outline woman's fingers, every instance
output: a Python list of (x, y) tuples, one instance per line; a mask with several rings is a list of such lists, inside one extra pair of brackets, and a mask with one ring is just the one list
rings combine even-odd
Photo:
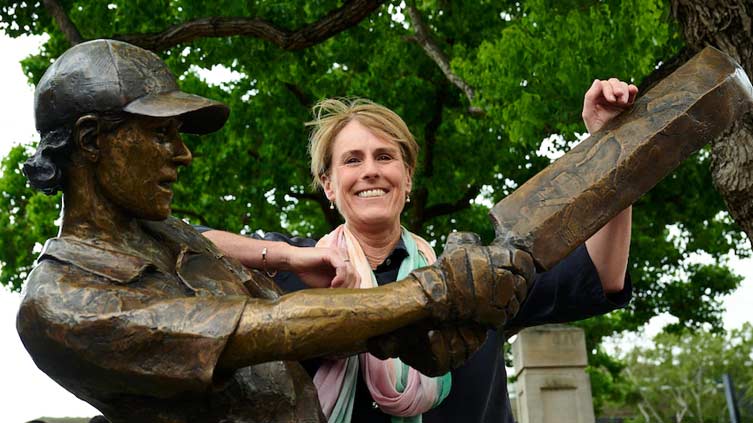
[(592, 105), (601, 97), (602, 89), (601, 80), (595, 79), (591, 86), (587, 91), (584, 96), (584, 110), (587, 106)]
[(601, 81), (602, 93), (603, 98), (610, 103), (615, 103), (617, 100), (612, 83), (608, 80), (606, 81)]
[(605, 103), (613, 105), (622, 106), (631, 105), (637, 96), (638, 89), (635, 85), (627, 83), (616, 78), (611, 78), (607, 80), (595, 80), (584, 96), (584, 106), (591, 106), (600, 103)]
[(630, 104), (634, 103), (635, 100), (637, 96), (638, 90), (637, 86), (630, 84), (629, 86), (628, 84), (629, 98), (628, 103)]
[(336, 273), (331, 283), (331, 287), (336, 288), (357, 288), (360, 284), (360, 278), (353, 265), (348, 258), (346, 252), (335, 249), (336, 253), (332, 257), (332, 264), (335, 269)]
[(582, 116), (587, 129), (592, 133), (600, 129), (608, 122), (624, 110), (631, 106), (637, 97), (638, 89), (635, 85), (627, 83), (616, 78), (610, 78), (607, 80), (595, 80), (584, 96)]
[(630, 106), (634, 101), (638, 91), (638, 89), (635, 85), (627, 83), (616, 78), (611, 78), (606, 81), (602, 81), (602, 85), (604, 92), (604, 98), (609, 102), (617, 106)]
[(627, 84), (621, 81), (616, 78), (610, 78), (607, 82), (611, 89), (614, 96), (614, 102), (621, 104), (626, 104), (628, 100), (629, 96), (627, 86)]

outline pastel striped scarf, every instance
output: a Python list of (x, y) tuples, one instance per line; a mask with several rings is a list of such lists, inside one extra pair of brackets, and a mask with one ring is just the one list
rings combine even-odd
[[(320, 403), (329, 423), (346, 423), (351, 421), (359, 367), (372, 397), (382, 411), (392, 416), (392, 422), (420, 423), (422, 414), (441, 403), (449, 393), (451, 386), (451, 373), (435, 378), (425, 376), (396, 359), (381, 360), (367, 353), (363, 353), (356, 356), (335, 360), (325, 360), (314, 377), (314, 383), (318, 391)], [(351, 262), (360, 276), (360, 288), (372, 288), (377, 286), (377, 282), (360, 244), (344, 224), (340, 226), (320, 240), (316, 245), (345, 249)], [(407, 276), (412, 270), (423, 267), (436, 261), (436, 255), (430, 245), (423, 239), (402, 228), (402, 240), (408, 252), (398, 271), (398, 280)]]

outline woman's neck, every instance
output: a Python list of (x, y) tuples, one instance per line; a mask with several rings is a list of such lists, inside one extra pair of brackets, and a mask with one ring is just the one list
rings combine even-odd
[(365, 230), (354, 225), (346, 224), (353, 235), (358, 241), (368, 261), (371, 268), (374, 269), (385, 260), (394, 249), (401, 237), (401, 227), (398, 222), (386, 229), (374, 230)]

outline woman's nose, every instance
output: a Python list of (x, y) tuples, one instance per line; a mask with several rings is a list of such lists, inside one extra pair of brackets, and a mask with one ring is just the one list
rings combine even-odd
[(374, 159), (366, 159), (364, 162), (362, 178), (372, 178), (377, 177), (379, 173), (377, 163)]

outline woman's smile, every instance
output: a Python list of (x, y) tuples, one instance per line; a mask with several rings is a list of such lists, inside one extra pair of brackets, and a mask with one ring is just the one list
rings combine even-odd
[(332, 161), (329, 174), (323, 178), (325, 192), (329, 200), (335, 203), (346, 221), (352, 225), (368, 225), (371, 230), (376, 227), (399, 226), (399, 219), (405, 203), (405, 198), (411, 187), (411, 176), (397, 142), (375, 133), (356, 120), (352, 120), (340, 131), (334, 140), (332, 151)]
[(381, 197), (387, 194), (388, 191), (382, 189), (376, 188), (378, 189), (369, 189), (358, 192), (356, 195), (361, 198), (368, 198)]

